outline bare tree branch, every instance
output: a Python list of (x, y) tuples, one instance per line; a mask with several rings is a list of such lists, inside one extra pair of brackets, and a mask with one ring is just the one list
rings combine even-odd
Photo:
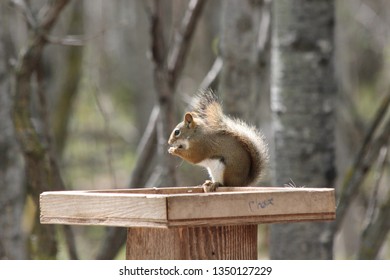
[(64, 7), (68, 4), (69, 0), (56, 0), (54, 1), (47, 1), (47, 4), (41, 9), (39, 17), (41, 19), (40, 22), (40, 28), (41, 28), (45, 31), (49, 31), (53, 26), (57, 20), (59, 15)]
[(22, 14), (25, 18), (30, 28), (35, 29), (37, 28), (38, 24), (31, 10), (31, 9), (26, 1), (22, 0), (11, 0), (10, 3), (16, 7)]
[(169, 74), (169, 82), (172, 88), (174, 88), (178, 80), (178, 76), (182, 70), (189, 47), (190, 42), (194, 32), (197, 23), (206, 1), (204, 0), (191, 0), (189, 4), (179, 28), (175, 33), (174, 39), (174, 43), (168, 55), (167, 66)]
[(375, 180), (375, 184), (373, 188), (371, 198), (368, 205), (366, 213), (366, 221), (364, 227), (366, 228), (371, 224), (372, 224), (375, 218), (376, 211), (378, 207), (378, 193), (382, 178), (387, 164), (388, 154), (388, 147), (386, 146), (381, 148), (378, 158), (378, 167), (376, 171)]
[(386, 115), (386, 113), (390, 105), (390, 94), (387, 94), (383, 99), (371, 125), (368, 130), (363, 141), (363, 143), (355, 161), (355, 164), (357, 164), (362, 160), (365, 155), (374, 136), (376, 131)]
[(168, 134), (174, 123), (173, 112), (174, 114), (173, 99), (173, 91), (168, 82), (168, 76), (166, 64), (166, 49), (163, 26), (164, 26), (162, 1), (158, 0), (155, 0), (153, 8), (151, 12), (151, 44), (152, 56), (155, 68), (154, 69), (154, 79), (158, 102), (160, 109), (160, 116), (157, 125), (157, 152), (159, 156), (159, 164), (164, 172), (162, 185), (176, 185), (176, 172), (174, 167), (164, 148), (168, 140)]
[(175, 32), (174, 43), (170, 50), (166, 51), (163, 28), (164, 24), (162, 8), (162, 2), (159, 0), (155, 0), (151, 15), (152, 58), (155, 65), (154, 77), (160, 110), (160, 116), (157, 128), (158, 151), (161, 171), (161, 184), (165, 186), (171, 186), (176, 185), (176, 172), (174, 162), (169, 156), (165, 148), (167, 143), (169, 134), (171, 130), (175, 125), (173, 99), (176, 85), (185, 61), (190, 43), (205, 0), (191, 0), (179, 29)]
[(372, 40), (369, 40), (368, 44), (377, 44), (381, 48), (387, 45), (388, 40), (390, 31), (387, 22), (382, 19), (371, 7), (363, 2), (359, 3), (359, 9), (352, 13), (357, 21), (364, 27), (371, 36)]
[(149, 16), (150, 14), (152, 43), (151, 47), (152, 57), (156, 67), (164, 68), (164, 64), (166, 49), (166, 44), (164, 39), (163, 20), (163, 13), (162, 4), (160, 0), (154, 0), (154, 9), (150, 11)]
[[(174, 123), (173, 97), (175, 88), (187, 55), (189, 44), (193, 34), (205, 0), (195, 1), (191, 1), (183, 19), (180, 29), (176, 32), (174, 45), (171, 50), (167, 52), (164, 38), (162, 2), (159, 0), (154, 0), (152, 9), (147, 9), (147, 14), (149, 15), (151, 23), (151, 48), (152, 58), (155, 67), (154, 72), (155, 85), (159, 104), (152, 110), (147, 127), (139, 144), (137, 150), (137, 161), (132, 173), (129, 187), (142, 187), (145, 183), (142, 175), (152, 162), (151, 158), (155, 153), (157, 142), (160, 157), (164, 158), (160, 164), (161, 172), (162, 184), (175, 185), (175, 167), (172, 160), (166, 157), (166, 151), (162, 148), (166, 146), (168, 134)], [(126, 231), (122, 228), (110, 228), (108, 231), (102, 247), (97, 255), (97, 259), (113, 259), (126, 240)], [(169, 183), (163, 180), (164, 177), (173, 180)], [(169, 53), (169, 60), (167, 53)]]
[(70, 35), (61, 38), (48, 35), (44, 35), (46, 41), (51, 44), (55, 44), (67, 46), (84, 46), (86, 42), (95, 38), (99, 36), (98, 35), (91, 37), (86, 38), (82, 36), (76, 35)]
[(361, 235), (361, 240), (358, 253), (358, 259), (374, 259), (377, 255), (390, 229), (390, 194), (389, 192), (387, 202), (378, 208), (378, 192), (380, 184), (388, 162), (388, 147), (383, 147), (378, 158), (378, 168), (376, 176), (376, 183), (374, 187), (373, 192), (367, 211), (366, 223), (363, 231)]
[(129, 188), (140, 188), (145, 182), (141, 182), (142, 174), (147, 168), (148, 164), (150, 164), (152, 156), (155, 154), (156, 148), (156, 129), (158, 117), (160, 113), (160, 110), (158, 106), (154, 106), (150, 116), (148, 124), (137, 148), (136, 155), (137, 161), (131, 175), (131, 178), (129, 184)]
[(214, 62), (211, 68), (202, 81), (199, 87), (201, 89), (206, 89), (210, 87), (214, 82), (218, 76), (222, 69), (223, 65), (223, 60), (221, 57), (217, 57)]
[(358, 259), (374, 259), (377, 255), (381, 246), (385, 240), (390, 229), (390, 195), (389, 193), (387, 200), (379, 209), (378, 215), (376, 219), (371, 223), (367, 226), (363, 232), (358, 255)]
[(375, 139), (376, 132), (378, 128), (383, 121), (390, 104), (390, 94), (387, 94), (382, 102), (370, 127), (366, 134), (364, 141), (350, 172), (348, 172), (343, 184), (336, 213), (336, 221), (334, 224), (336, 231), (340, 229), (344, 217), (352, 199), (357, 195), (360, 185), (376, 159), (382, 147), (387, 145), (390, 134), (390, 118), (385, 124), (380, 134)]

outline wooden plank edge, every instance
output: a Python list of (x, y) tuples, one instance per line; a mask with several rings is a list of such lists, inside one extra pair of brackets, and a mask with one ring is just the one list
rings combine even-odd
[(51, 191), (47, 191), (40, 194), (41, 195), (48, 195), (55, 194), (84, 195), (99, 194), (103, 195), (107, 194), (114, 195), (122, 195), (126, 194), (135, 195), (143, 195), (147, 196), (152, 195), (165, 195), (169, 196), (174, 195), (193, 195), (191, 194), (216, 195), (226, 193), (233, 193), (270, 192), (287, 192), (291, 191), (298, 192), (334, 192), (334, 188), (307, 188), (279, 187), (254, 187), (250, 186), (242, 187), (222, 187), (218, 188), (216, 192), (204, 193), (203, 187), (199, 186), (192, 186), (188, 187), (176, 187), (154, 188), (142, 188), (124, 189), (80, 190)]
[(40, 217), (40, 224), (64, 224), (68, 225), (91, 226), (101, 226), (124, 227), (143, 227), (164, 228), (168, 227), (166, 220), (149, 220), (141, 219), (143, 220), (133, 219), (104, 218), (85, 219), (65, 217), (61, 218), (62, 217)]
[(256, 216), (240, 217), (236, 219), (228, 218), (214, 218), (204, 219), (182, 220), (169, 220), (167, 223), (168, 227), (183, 226), (205, 226), (228, 225), (234, 225), (257, 224), (284, 223), (297, 222), (312, 222), (331, 221), (335, 220), (336, 216), (334, 212), (327, 213), (298, 214), (297, 214)]
[(89, 225), (127, 227), (144, 227), (161, 228), (184, 227), (211, 226), (226, 225), (239, 225), (260, 224), (300, 222), (313, 222), (334, 221), (336, 216), (334, 212), (328, 213), (306, 214), (299, 214), (277, 215), (240, 217), (236, 219), (226, 218), (197, 219), (189, 220), (173, 220), (169, 221), (163, 220), (148, 220), (108, 218), (96, 219), (89, 219), (72, 218), (64, 217), (66, 218), (52, 217), (40, 217), (40, 222), (43, 224), (57, 224), (80, 225)]

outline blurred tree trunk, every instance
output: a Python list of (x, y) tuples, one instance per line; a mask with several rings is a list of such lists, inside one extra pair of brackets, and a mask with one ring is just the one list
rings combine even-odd
[[(332, 58), (333, 49), (334, 9), (334, 0), (313, 1), (303, 0), (292, 1), (288, 0), (273, 1), (274, 9), (274, 27), (272, 53), (272, 74), (271, 107), (273, 115), (274, 145), (275, 164), (273, 178), (274, 185), (282, 186), (292, 180), (297, 186), (320, 187), (333, 187), (336, 175), (334, 159), (335, 155), (334, 144), (334, 105), (335, 87)], [(331, 224), (326, 223), (305, 223), (272, 225), (270, 232), (270, 258), (275, 259), (332, 259), (333, 233), (329, 229)]]
[(260, 96), (268, 93), (265, 88), (256, 86), (269, 83), (262, 81), (256, 81), (261, 78), (258, 75), (258, 50), (257, 42), (260, 34), (264, 5), (264, 1), (260, 0), (253, 1), (247, 0), (243, 1), (230, 0), (222, 2), (221, 53), (223, 61), (223, 67), (220, 75), (219, 92), (223, 98), (225, 111), (232, 115), (253, 123), (257, 120), (257, 116)]
[(151, 17), (151, 34), (152, 38), (151, 43), (151, 51), (154, 63), (154, 83), (158, 102), (160, 109), (160, 113), (157, 125), (157, 139), (158, 145), (157, 150), (159, 163), (157, 169), (161, 181), (159, 185), (167, 187), (177, 185), (176, 170), (174, 162), (170, 157), (166, 150), (169, 134), (175, 125), (174, 116), (174, 108), (173, 103), (175, 85), (170, 78), (171, 76), (168, 72), (167, 60), (168, 52), (168, 48), (166, 43), (164, 27), (166, 27), (165, 21), (166, 15), (164, 11), (163, 1), (159, 0), (154, 0), (153, 13)]
[[(68, 0), (49, 1), (44, 8), (46, 12), (41, 18), (34, 18), (32, 13), (28, 5), (24, 8), (23, 12), (28, 14), (27, 18), (30, 29), (29, 39), (27, 45), (19, 52), (14, 73), (14, 84), (13, 91), (14, 101), (12, 115), (13, 124), (24, 158), (26, 166), (27, 187), (28, 192), (32, 197), (37, 207), (39, 204), (39, 197), (40, 193), (46, 190), (56, 190), (64, 188), (62, 180), (60, 176), (58, 166), (51, 149), (51, 142), (48, 135), (47, 118), (44, 106), (44, 97), (42, 85), (41, 59), (43, 50), (47, 42), (45, 35), (48, 35), (57, 20), (59, 15), (68, 2)], [(56, 234), (54, 225), (41, 225), (39, 222), (39, 213), (35, 214), (35, 221), (32, 238), (30, 238), (30, 248), (32, 258), (43, 259), (52, 259), (56, 258), (57, 250)], [(34, 79), (37, 83), (37, 89), (36, 91), (39, 96), (44, 126), (43, 132), (38, 131), (31, 118), (32, 83)]]
[(7, 15), (5, 13), (5, 3), (1, 2), (0, 7), (0, 102), (0, 192), (0, 259), (26, 259), (27, 255), (25, 238), (21, 227), (25, 197), (23, 169), (20, 150), (14, 140), (15, 136), (12, 124), (11, 115), (11, 77), (9, 74), (11, 70), (8, 64), (11, 56), (11, 51), (13, 48), (9, 32), (10, 28)]

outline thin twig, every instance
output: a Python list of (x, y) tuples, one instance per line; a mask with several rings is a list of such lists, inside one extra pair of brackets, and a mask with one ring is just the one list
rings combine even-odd
[(20, 11), (25, 18), (28, 25), (31, 29), (36, 29), (38, 25), (36, 18), (34, 17), (30, 7), (29, 8), (29, 4), (26, 1), (22, 0), (11, 0), (10, 3), (16, 7), (18, 11)]
[(383, 205), (379, 209), (377, 217), (374, 222), (373, 222), (363, 231), (358, 254), (357, 259), (375, 259), (390, 230), (390, 194), (389, 192), (387, 199)]
[(217, 57), (214, 62), (211, 68), (202, 81), (199, 87), (199, 89), (204, 90), (210, 88), (211, 86), (217, 78), (222, 69), (223, 65), (223, 60), (221, 57)]
[(137, 148), (136, 155), (137, 160), (132, 172), (131, 177), (129, 184), (129, 188), (138, 188), (142, 187), (142, 183), (146, 183), (141, 181), (142, 173), (147, 170), (148, 166), (151, 162), (151, 157), (155, 154), (156, 148), (156, 130), (158, 117), (160, 113), (160, 109), (159, 106), (155, 106), (152, 111), (146, 128), (144, 133)]
[(386, 166), (388, 157), (388, 148), (389, 147), (385, 146), (381, 148), (378, 159), (378, 166), (376, 172), (375, 184), (373, 188), (371, 198), (368, 205), (366, 213), (366, 219), (365, 223), (364, 228), (366, 228), (371, 224), (373, 223), (378, 203), (378, 193), (382, 178), (385, 171)]
[(370, 34), (371, 40), (368, 40), (370, 44), (376, 43), (380, 48), (388, 44), (389, 32), (388, 24), (385, 19), (380, 17), (376, 11), (372, 9), (369, 5), (365, 4), (364, 1), (360, 1), (359, 8), (357, 11), (353, 12), (353, 15), (357, 22), (358, 22), (367, 30), (367, 34)]
[(107, 139), (106, 155), (107, 163), (108, 168), (112, 182), (114, 188), (117, 188), (117, 182), (115, 170), (113, 166), (113, 152), (112, 137), (110, 121), (109, 113), (104, 109), (103, 102), (101, 102), (99, 94), (100, 96), (101, 94), (99, 88), (100, 88), (96, 83), (95, 85), (95, 90), (93, 95), (99, 112), (102, 117), (104, 125), (104, 132)]
[(362, 160), (362, 159), (367, 152), (367, 148), (368, 149), (376, 131), (384, 118), (388, 109), (390, 105), (390, 94), (388, 93), (383, 99), (380, 103), (380, 105), (372, 123), (367, 132), (363, 141), (362, 147), (361, 148), (357, 156), (355, 161), (355, 165), (358, 165)]
[(98, 37), (100, 35), (91, 36), (87, 38), (83, 36), (75, 35), (68, 35), (65, 37), (56, 37), (49, 35), (45, 34), (44, 37), (47, 42), (51, 44), (61, 45), (66, 46), (83, 46), (86, 44), (85, 43)]

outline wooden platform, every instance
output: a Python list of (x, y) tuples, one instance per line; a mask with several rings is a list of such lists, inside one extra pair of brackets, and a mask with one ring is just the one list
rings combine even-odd
[(335, 198), (334, 189), (326, 188), (289, 188), (267, 187), (224, 187), (213, 193), (204, 193), (202, 187), (174, 187), (176, 188), (130, 189), (124, 189), (89, 191), (69, 191), (43, 192), (40, 197), (41, 223), (55, 224), (97, 225), (131, 227), (149, 227), (160, 228), (229, 225), (238, 225), (266, 223), (331, 220), (335, 219)]

